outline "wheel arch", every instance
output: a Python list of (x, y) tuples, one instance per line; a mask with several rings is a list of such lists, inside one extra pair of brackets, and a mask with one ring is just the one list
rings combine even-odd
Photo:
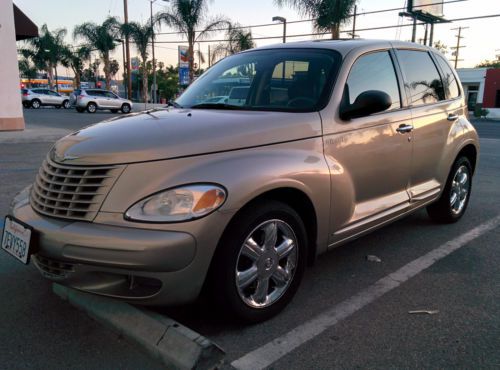
[(472, 173), (474, 174), (476, 168), (478, 151), (475, 145), (471, 143), (469, 143), (460, 149), (455, 159), (455, 162), (459, 157), (463, 156), (467, 157), (472, 167)]
[(245, 212), (249, 208), (253, 207), (255, 204), (271, 200), (279, 201), (286, 204), (295, 210), (299, 215), (304, 223), (306, 230), (308, 242), (307, 251), (307, 261), (309, 265), (313, 264), (315, 260), (317, 251), (317, 240), (318, 230), (317, 213), (313, 203), (309, 196), (306, 193), (299, 189), (291, 187), (280, 187), (265, 191), (254, 197), (245, 203), (234, 215), (224, 230), (223, 235), (228, 230), (241, 213)]

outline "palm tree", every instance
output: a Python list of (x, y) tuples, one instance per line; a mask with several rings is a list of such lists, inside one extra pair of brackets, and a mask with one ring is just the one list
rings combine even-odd
[(42, 70), (47, 72), (50, 87), (52, 87), (54, 82), (54, 74), (55, 72), (56, 89), (58, 89), (57, 82), (57, 66), (64, 60), (64, 48), (65, 50), (64, 37), (66, 36), (67, 32), (65, 28), (61, 28), (54, 31), (49, 30), (45, 23), (41, 28), (40, 36), (26, 41), (27, 47), (20, 50), (21, 54), (26, 58), (31, 59), (37, 69)]
[(148, 101), (148, 90), (147, 61), (149, 53), (148, 50), (150, 41), (154, 38), (154, 32), (153, 28), (149, 22), (143, 25), (136, 22), (130, 22), (121, 26), (121, 31), (123, 36), (127, 37), (132, 40), (135, 45), (137, 50), (141, 57), (142, 61), (142, 70), (143, 74), (142, 79), (142, 97), (145, 103)]
[(280, 6), (287, 5), (295, 9), (303, 16), (307, 16), (313, 18), (313, 24), (316, 31), (321, 32), (331, 32), (331, 39), (339, 39), (340, 25), (344, 23), (349, 19), (354, 7), (356, 3), (356, 0), (273, 0)]
[(110, 52), (116, 48), (115, 40), (118, 36), (120, 32), (120, 24), (115, 17), (108, 17), (101, 25), (91, 22), (87, 22), (76, 26), (73, 32), (73, 37), (76, 39), (80, 38), (84, 40), (89, 44), (88, 47), (95, 49), (99, 52), (104, 64), (104, 71), (106, 83), (106, 88), (110, 90), (111, 85), (110, 62)]
[(253, 40), (252, 34), (250, 30), (243, 29), (240, 25), (236, 23), (237, 24), (230, 24), (226, 32), (226, 38), (228, 42), (216, 45), (212, 54), (211, 59), (211, 64), (212, 64), (219, 59), (239, 52), (253, 48), (256, 46)]
[(68, 47), (64, 50), (65, 57), (62, 63), (64, 66), (69, 67), (73, 70), (75, 76), (75, 80), (76, 88), (79, 89), (81, 84), (81, 75), (82, 77), (85, 62), (90, 60), (91, 50), (86, 46), (82, 46), (73, 51)]
[(19, 64), (20, 77), (24, 77), (24, 78), (28, 79), (27, 87), (31, 89), (31, 80), (35, 79), (37, 76), (38, 69), (28, 58), (24, 58), (20, 60), (19, 59), (18, 65)]
[[(194, 45), (196, 41), (201, 39), (219, 27), (228, 25), (228, 21), (221, 17), (214, 18), (209, 20), (206, 15), (208, 8), (208, 2), (211, 0), (172, 0), (171, 8), (165, 12), (157, 14), (156, 18), (158, 22), (163, 23), (175, 29), (186, 36), (188, 43), (189, 65), (189, 79), (192, 83), (194, 76)], [(200, 28), (202, 31), (195, 31)]]

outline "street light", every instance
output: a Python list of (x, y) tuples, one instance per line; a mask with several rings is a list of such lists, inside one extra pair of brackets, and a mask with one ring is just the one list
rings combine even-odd
[(276, 21), (283, 23), (283, 43), (286, 43), (286, 26), (287, 22), (286, 18), (279, 16), (274, 16), (272, 19), (273, 22), (277, 22)]
[[(157, 89), (157, 78), (156, 67), (155, 52), (154, 37), (155, 39), (154, 31), (153, 10), (153, 3), (157, 1), (155, 0), (150, 0), (150, 13), (151, 11), (150, 17), (152, 32), (152, 53), (153, 75), (153, 84), (152, 95), (151, 99), (153, 104), (157, 103), (157, 99), (156, 95)], [(170, 1), (169, 0), (163, 0), (161, 1), (168, 2)]]
[(127, 71), (125, 53), (125, 41), (122, 39), (115, 39), (116, 42), (120, 42), (122, 45), (123, 62), (124, 74), (123, 79), (124, 77), (124, 83), (123, 83), (125, 91), (125, 96), (127, 96), (127, 85), (126, 81)]

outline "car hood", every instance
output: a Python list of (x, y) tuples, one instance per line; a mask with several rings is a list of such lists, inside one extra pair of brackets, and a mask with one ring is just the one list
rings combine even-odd
[(54, 145), (51, 154), (54, 161), (71, 164), (122, 164), (199, 155), (247, 148), (302, 139), (321, 135), (321, 123), (319, 112), (299, 113), (182, 109), (168, 109), (137, 113), (112, 119), (84, 128), (61, 139)]

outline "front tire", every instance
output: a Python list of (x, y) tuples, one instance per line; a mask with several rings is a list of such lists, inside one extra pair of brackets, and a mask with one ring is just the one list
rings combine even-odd
[(62, 106), (64, 109), (68, 109), (70, 108), (70, 104), (69, 100), (64, 100)]
[(128, 104), (123, 104), (121, 108), (121, 112), (125, 114), (126, 114), (130, 113), (131, 109), (130, 105)]
[(275, 201), (267, 201), (246, 209), (231, 223), (221, 239), (210, 272), (210, 293), (216, 304), (238, 320), (251, 323), (265, 321), (282, 311), (294, 296), (299, 286), (306, 264), (307, 239), (305, 227), (300, 217), (295, 210), (286, 204)]
[(463, 156), (457, 159), (453, 165), (442, 194), (438, 201), (428, 206), (427, 209), (428, 214), (432, 220), (444, 223), (451, 223), (456, 222), (462, 217), (465, 212), (469, 202), (472, 185), (472, 167), (467, 157)]
[(88, 102), (87, 109), (86, 107), (88, 113), (95, 113), (97, 110), (97, 105), (95, 103), (91, 102), (89, 104)]

